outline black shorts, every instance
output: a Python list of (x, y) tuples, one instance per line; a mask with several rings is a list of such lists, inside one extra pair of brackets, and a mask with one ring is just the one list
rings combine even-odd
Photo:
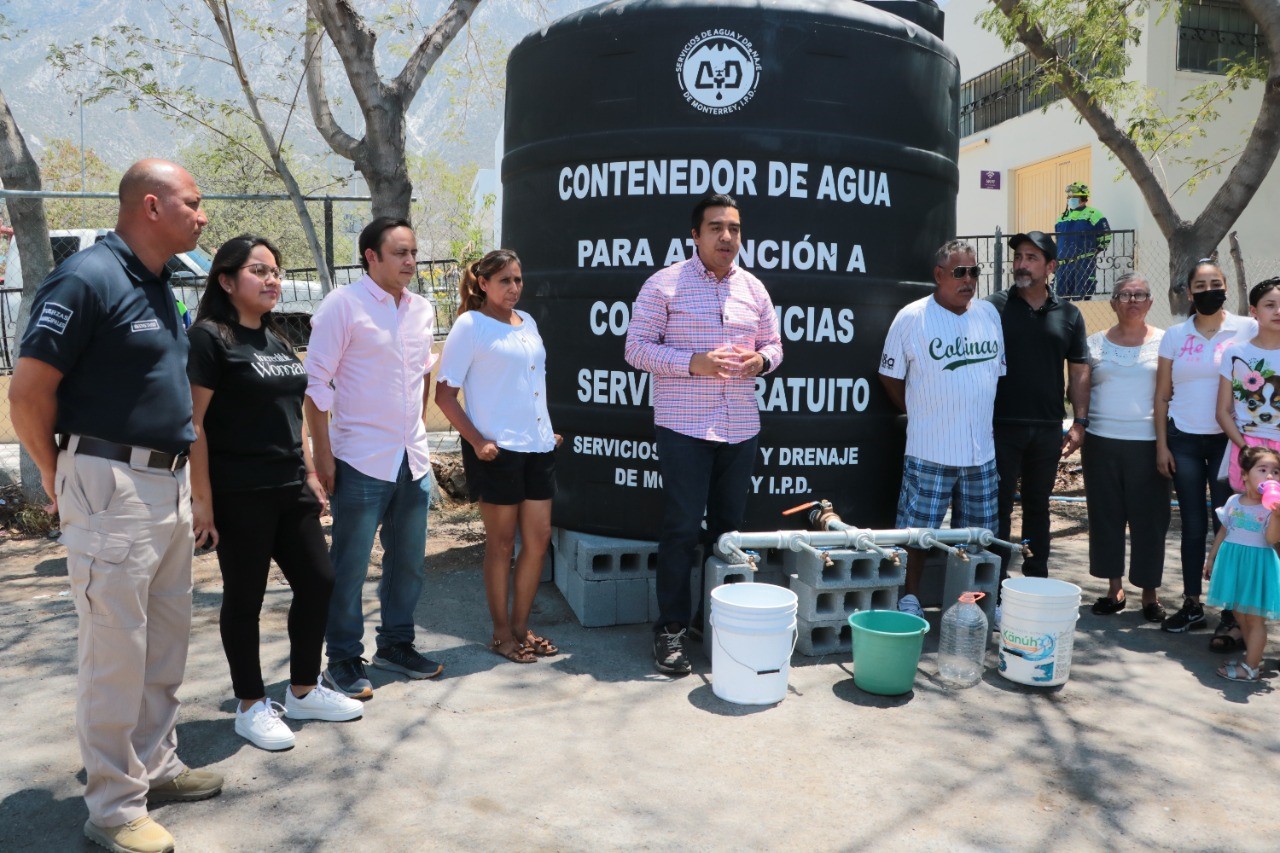
[(493, 461), (481, 461), (468, 441), (463, 440), (461, 447), (469, 494), (472, 501), (480, 501), (496, 505), (516, 505), (526, 500), (549, 500), (555, 496), (555, 452), (521, 452), (501, 449)]

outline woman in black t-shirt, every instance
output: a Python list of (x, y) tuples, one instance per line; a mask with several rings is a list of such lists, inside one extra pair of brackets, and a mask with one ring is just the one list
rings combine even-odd
[[(321, 653), (334, 577), (319, 520), (327, 499), (311, 464), (309, 444), (303, 437), (302, 404), (307, 382), (305, 369), (269, 314), (279, 301), (282, 278), (279, 252), (264, 238), (245, 234), (229, 240), (217, 251), (190, 335), (189, 369), (196, 440), (191, 449), (191, 488), (195, 544), (216, 546), (224, 587), (219, 627), (237, 699), (235, 731), (262, 749), (279, 750), (294, 746), (294, 734), (281, 720), (279, 710), (292, 719), (349, 720), (362, 716), (362, 704), (320, 685)], [(290, 683), (283, 706), (266, 697), (259, 656), (259, 620), (270, 564), (274, 557), (294, 593), (287, 622), (290, 641)]]

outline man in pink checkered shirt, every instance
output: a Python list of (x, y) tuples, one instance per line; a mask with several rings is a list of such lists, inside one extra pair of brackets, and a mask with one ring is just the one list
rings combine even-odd
[(664, 513), (659, 539), (657, 582), (659, 618), (654, 628), (654, 657), (658, 671), (684, 675), (692, 670), (682, 644), (691, 616), (690, 578), (705, 509), (707, 529), (702, 540), (709, 544), (725, 532), (741, 527), (760, 427), (755, 392), (756, 378), (777, 368), (783, 356), (774, 305), (760, 280), (734, 264), (742, 241), (740, 217), (734, 198), (720, 194), (705, 197), (694, 208), (691, 221), (697, 256), (666, 268), (647, 279), (634, 304), (626, 339), (625, 360), (634, 367), (652, 374), (656, 437), (664, 494)]

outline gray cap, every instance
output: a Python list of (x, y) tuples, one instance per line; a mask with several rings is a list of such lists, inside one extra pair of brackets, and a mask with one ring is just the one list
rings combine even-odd
[(1052, 237), (1040, 231), (1032, 231), (1016, 234), (1009, 238), (1008, 247), (1016, 252), (1018, 245), (1024, 242), (1030, 242), (1044, 253), (1046, 261), (1052, 261), (1056, 259), (1056, 245)]

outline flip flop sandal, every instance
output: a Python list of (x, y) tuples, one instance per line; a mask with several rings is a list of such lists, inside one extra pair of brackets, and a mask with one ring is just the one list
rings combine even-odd
[(495, 639), (487, 647), (494, 653), (514, 663), (523, 664), (531, 664), (536, 662), (536, 657), (529, 647), (513, 640), (504, 641), (514, 643), (513, 648), (507, 651), (502, 651), (503, 642)]
[(560, 650), (547, 638), (536, 635), (532, 631), (528, 631), (524, 646), (536, 656), (541, 657), (549, 657), (557, 655)]
[(1253, 668), (1243, 661), (1230, 661), (1216, 671), (1218, 675), (1229, 680), (1238, 682), (1257, 683), (1260, 679), (1261, 667)]

